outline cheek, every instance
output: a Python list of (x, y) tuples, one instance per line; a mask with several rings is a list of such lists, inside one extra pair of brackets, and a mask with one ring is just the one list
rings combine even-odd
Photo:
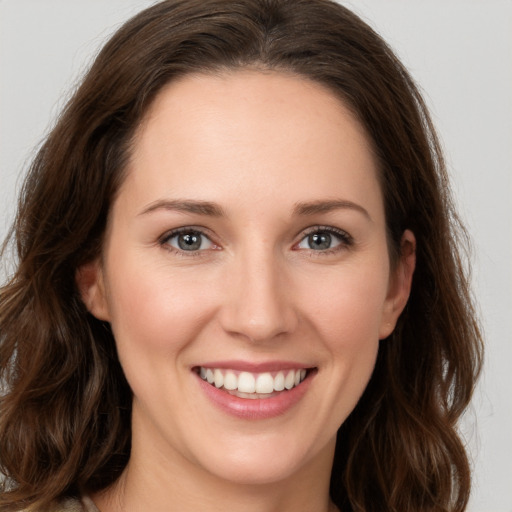
[(143, 351), (175, 352), (192, 339), (196, 332), (214, 310), (208, 285), (185, 273), (173, 272), (165, 268), (152, 268), (141, 265), (132, 265), (133, 271), (120, 268), (111, 275), (109, 294), (112, 327), (120, 352), (124, 346)]
[(344, 351), (355, 347), (362, 348), (365, 342), (374, 343), (378, 341), (382, 315), (387, 293), (387, 271), (379, 261), (376, 265), (352, 266), (332, 272), (323, 278), (317, 274), (314, 281), (305, 284), (304, 290), (308, 289), (310, 294), (302, 293), (307, 300), (310, 313), (309, 317), (323, 334), (324, 339), (328, 340), (332, 351)]
[(304, 287), (297, 291), (296, 296), (301, 295), (303, 302), (303, 310), (307, 317), (312, 340), (323, 347), (321, 362), (322, 393), (318, 395), (318, 402), (323, 408), (323, 418), (329, 418), (325, 422), (325, 431), (334, 433), (354, 409), (363, 393), (373, 372), (379, 347), (379, 329), (381, 316), (387, 290), (387, 272), (379, 270), (379, 261), (376, 266), (351, 265), (344, 268), (330, 269), (328, 276), (322, 272), (316, 272), (316, 279), (303, 282)]
[(174, 399), (172, 394), (168, 396), (163, 390), (169, 390), (169, 376), (178, 388), (184, 373), (180, 371), (187, 348), (192, 343), (212, 315), (212, 302), (202, 283), (161, 267), (138, 265), (129, 265), (125, 261), (122, 267), (118, 266), (115, 271), (110, 273), (109, 301), (111, 310), (111, 324), (121, 365), (135, 397), (145, 404), (153, 404), (157, 397), (168, 402)]

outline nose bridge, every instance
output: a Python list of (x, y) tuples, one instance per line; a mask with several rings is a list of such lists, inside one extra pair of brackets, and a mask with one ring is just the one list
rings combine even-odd
[(259, 243), (258, 246), (247, 247), (235, 256), (228, 281), (229, 297), (224, 306), (224, 329), (233, 334), (241, 335), (253, 341), (261, 341), (270, 340), (281, 334), (292, 331), (296, 323), (296, 317), (287, 284), (287, 273), (282, 261), (272, 248)]

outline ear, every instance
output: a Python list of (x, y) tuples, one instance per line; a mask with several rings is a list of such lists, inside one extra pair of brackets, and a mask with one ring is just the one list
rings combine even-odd
[(82, 300), (89, 312), (99, 320), (110, 321), (110, 316), (105, 291), (105, 287), (102, 268), (99, 259), (89, 262), (79, 267), (76, 272), (75, 278)]
[(389, 336), (393, 331), (400, 315), (404, 309), (410, 295), (413, 275), (416, 263), (416, 240), (414, 235), (410, 230), (406, 230), (402, 235), (399, 260), (390, 277), (388, 292), (384, 306), (379, 333), (379, 339), (383, 339)]

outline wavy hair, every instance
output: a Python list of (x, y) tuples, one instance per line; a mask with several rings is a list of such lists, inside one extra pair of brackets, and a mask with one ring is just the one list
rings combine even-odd
[(88, 313), (75, 284), (76, 268), (100, 255), (108, 213), (122, 180), (135, 131), (158, 92), (169, 82), (188, 73), (212, 73), (253, 67), (294, 73), (329, 87), (363, 124), (377, 157), (392, 259), (398, 257), (402, 231), (412, 229), (417, 239), (417, 263), (410, 299), (393, 334), (381, 343), (374, 373), (358, 405), (339, 430), (330, 489), (332, 499), (343, 511), (374, 512), (461, 512), (466, 508), (470, 487), (470, 469), (463, 443), (457, 432), (457, 421), (468, 404), (481, 366), (482, 343), (469, 289), (466, 262), (467, 237), (453, 207), (440, 146), (426, 108), (414, 82), (385, 42), (350, 10), (328, 0), (165, 0), (141, 12), (119, 29), (100, 52), (31, 165), (19, 200), (18, 213), (9, 238), (16, 250), (16, 270), (0, 292), (0, 471), (6, 476), (0, 494), (0, 511), (45, 510), (61, 498), (104, 489), (118, 478), (130, 457), (130, 419), (132, 394), (120, 367), (111, 328)]

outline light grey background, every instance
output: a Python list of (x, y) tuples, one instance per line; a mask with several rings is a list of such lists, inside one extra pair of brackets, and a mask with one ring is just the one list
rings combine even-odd
[[(349, 0), (345, 2), (380, 32), (395, 49), (422, 87), (443, 141), (459, 207), (474, 239), (474, 291), (479, 302), (485, 330), (487, 351), (485, 371), (470, 411), (462, 425), (474, 461), (475, 487), (469, 512), (512, 512), (512, 259), (512, 0)], [(16, 194), (27, 163), (93, 55), (108, 35), (128, 17), (153, 2), (149, 0), (0, 0), (0, 238), (4, 236), (13, 216)]]

